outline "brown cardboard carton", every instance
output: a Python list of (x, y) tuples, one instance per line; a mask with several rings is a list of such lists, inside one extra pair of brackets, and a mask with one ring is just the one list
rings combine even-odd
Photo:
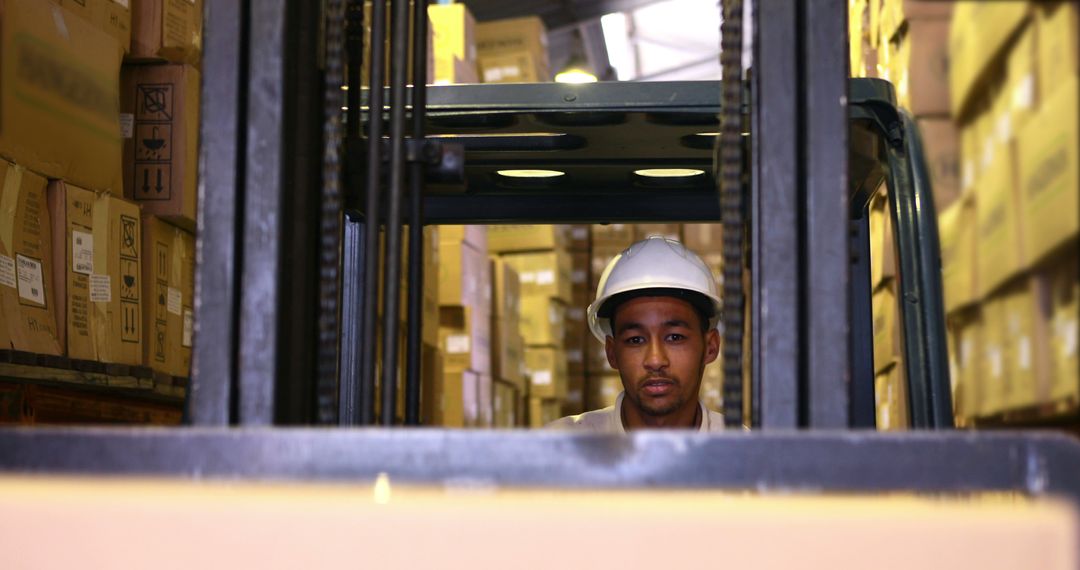
[(598, 248), (608, 250), (617, 250), (615, 254), (630, 246), (635, 240), (635, 229), (633, 224), (600, 224), (592, 226), (591, 235), (592, 243), (594, 250)]
[(51, 0), (87, 20), (99, 29), (113, 37), (121, 47), (124, 53), (129, 53), (131, 44), (131, 10), (127, 0)]
[(949, 84), (949, 52), (948, 43), (950, 23), (947, 19), (910, 20), (906, 33), (901, 40), (896, 59), (893, 63), (896, 75), (893, 79), (896, 83), (897, 98), (900, 106), (906, 108), (915, 116), (935, 115), (948, 116), (950, 109)]
[(91, 321), (99, 361), (135, 365), (143, 364), (143, 306), (142, 265), (144, 258), (139, 207), (133, 203), (101, 193), (96, 199), (93, 210), (93, 274), (90, 278), (90, 299), (94, 315)]
[[(464, 242), (441, 240), (440, 245), (439, 282), (439, 305), (457, 305), (473, 307), (480, 307), (488, 304), (485, 300), (490, 293), (490, 270), (485, 253)], [(490, 312), (485, 307), (484, 312)]]
[(503, 253), (541, 251), (565, 249), (569, 241), (568, 237), (567, 226), (561, 225), (494, 225), (488, 227), (488, 248), (493, 253)]
[(197, 65), (201, 58), (203, 27), (203, 0), (132, 0), (132, 31), (130, 59), (134, 61), (164, 61)]
[(1040, 97), (1047, 98), (1062, 85), (1067, 85), (1070, 79), (1080, 77), (1080, 9), (1075, 2), (1039, 2), (1036, 14), (1038, 61), (1038, 89)]
[(56, 264), (53, 273), (53, 288), (56, 310), (58, 340), (63, 351), (69, 358), (92, 360), (97, 359), (91, 320), (95, 316), (90, 299), (90, 279), (93, 274), (93, 210), (97, 197), (95, 193), (60, 181), (51, 181), (48, 186), (47, 197), (52, 225), (53, 258)]
[(482, 22), (476, 25), (476, 47), (478, 55), (485, 55), (509, 52), (527, 51), (543, 58), (545, 65), (547, 61), (547, 31), (542, 19), (537, 16), (527, 16), (523, 17)]
[(189, 65), (156, 65), (125, 66), (121, 74), (123, 123), (131, 125), (131, 130), (125, 133), (124, 156), (125, 197), (143, 207), (145, 212), (165, 219), (189, 231), (194, 231), (197, 191), (198, 121), (200, 80), (199, 71)]
[(591, 245), (590, 234), (590, 226), (585, 224), (576, 224), (567, 226), (567, 231), (569, 238), (568, 249), (574, 252), (583, 252), (587, 253)]
[(0, 303), (3, 307), (4, 322), (11, 345), (0, 347), (41, 354), (62, 355), (62, 346), (59, 340), (54, 288), (51, 222), (46, 197), (47, 180), (19, 166), (0, 160)]
[(590, 286), (590, 281), (589, 276), (591, 260), (589, 251), (574, 251), (570, 253), (571, 261), (571, 272), (570, 276), (571, 286), (571, 293), (570, 306), (583, 308), (591, 302), (592, 298), (595, 293), (595, 289)]
[(921, 135), (926, 163), (932, 185), (935, 208), (940, 213), (960, 196), (960, 163), (958, 130), (953, 122), (946, 118), (921, 118), (916, 120)]
[(682, 233), (686, 247), (700, 256), (709, 254), (722, 253), (723, 226), (718, 223), (706, 223), (702, 224), (683, 224), (682, 229)]
[(566, 306), (562, 301), (549, 297), (524, 295), (522, 299), (520, 328), (521, 334), (527, 346), (563, 346), (565, 331), (565, 320)]
[(906, 21), (911, 26), (917, 25), (921, 20), (930, 19), (939, 19), (947, 22), (952, 13), (952, 2), (935, 0), (884, 0), (881, 4), (879, 15), (880, 34), (885, 41), (895, 37)]
[(1044, 105), (1022, 130), (1017, 144), (1019, 160), (1024, 245), (1031, 260), (1037, 262), (1044, 259), (1058, 249), (1075, 240), (1080, 224), (1080, 116), (1078, 109), (1080, 98), (1080, 81), (1073, 79), (1059, 87), (1044, 101)]
[(989, 167), (979, 179), (976, 214), (977, 226), (977, 273), (980, 297), (984, 298), (1026, 267), (1025, 249), (1022, 237), (1019, 197), (1014, 178), (1015, 170), (1007, 147), (999, 147)]
[(484, 53), (479, 55), (477, 59), (477, 68), (479, 77), (483, 83), (535, 83), (551, 81), (551, 72), (545, 58), (529, 51), (521, 50), (493, 53)]
[(121, 131), (118, 117), (119, 93), (117, 81), (122, 53), (116, 41), (88, 21), (52, 3), (35, 0), (1, 0), (0, 5), (0, 103), (0, 156), (47, 177), (66, 180), (88, 189), (121, 192)]
[(525, 354), (526, 367), (529, 377), (529, 393), (531, 397), (554, 398), (564, 398), (568, 388), (568, 372), (565, 352), (561, 348), (545, 347), (531, 347), (526, 347)]
[(445, 372), (468, 370), (490, 374), (492, 361), (491, 352), (490, 315), (485, 307), (453, 306), (441, 306), (440, 311), (439, 346), (443, 354), (444, 359), (443, 363)]
[(535, 297), (546, 296), (568, 303), (572, 300), (572, 281), (571, 256), (564, 250), (538, 252), (507, 254), (502, 256), (503, 260), (517, 270), (520, 279), (522, 295)]
[(194, 238), (191, 234), (152, 215), (144, 215), (142, 219), (143, 225), (143, 250), (145, 254), (143, 265), (143, 297), (146, 301), (144, 314), (145, 346), (145, 364), (161, 372), (175, 376), (186, 377), (190, 374), (191, 352), (191, 334), (185, 334), (185, 322), (190, 322), (193, 305), (194, 263)]

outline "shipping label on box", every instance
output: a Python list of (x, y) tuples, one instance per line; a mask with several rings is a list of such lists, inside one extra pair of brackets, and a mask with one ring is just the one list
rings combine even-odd
[(4, 325), (12, 349), (41, 354), (62, 355), (62, 346), (59, 340), (54, 292), (51, 222), (46, 196), (47, 183), (45, 179), (21, 167), (0, 160), (0, 303), (3, 307)]
[(145, 212), (161, 217), (192, 232), (196, 216), (199, 94), (200, 86), (199, 72), (193, 67), (182, 65), (144, 65), (140, 66), (125, 66), (122, 73), (122, 111), (133, 129), (126, 135), (124, 147), (125, 197), (139, 204)]
[(132, 11), (132, 31), (130, 60), (181, 63), (196, 65), (200, 62), (201, 56), (203, 29), (203, 0), (133, 0)]
[(558, 299), (568, 304), (572, 299), (571, 257), (566, 251), (562, 250), (540, 252), (507, 254), (502, 256), (503, 260), (516, 269), (520, 278), (522, 296), (547, 296)]
[(145, 353), (145, 364), (161, 372), (180, 377), (186, 377), (190, 375), (191, 342), (185, 344), (183, 314), (193, 308), (194, 251), (194, 238), (191, 234), (149, 214), (142, 217), (143, 225), (143, 251), (147, 252), (143, 267), (143, 298), (147, 300), (143, 326), (146, 332)]
[(1077, 80), (1072, 80), (1047, 98), (1037, 115), (1032, 118), (1021, 132), (1018, 144), (1024, 244), (1032, 261), (1036, 262), (1046, 257), (1067, 243), (1074, 241), (1080, 227), (1080, 123), (1079, 105), (1080, 85)]
[(481, 54), (477, 60), (478, 73), (482, 83), (534, 83), (550, 81), (551, 73), (545, 61), (532, 52), (522, 50), (487, 54)]
[(52, 3), (33, 0), (5, 0), (0, 15), (0, 112), (0, 155), (44, 176), (67, 180), (87, 189), (121, 191), (121, 141), (118, 117), (119, 89), (117, 82), (122, 52), (114, 39), (86, 20)]

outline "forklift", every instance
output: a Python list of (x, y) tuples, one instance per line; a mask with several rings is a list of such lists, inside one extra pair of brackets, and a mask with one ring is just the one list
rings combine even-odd
[[(371, 5), (371, 40), (365, 45), (362, 0), (214, 0), (205, 6), (194, 349), (186, 428), (0, 428), (0, 504), (23, 517), (28, 541), (46, 520), (27, 498), (37, 489), (70, 502), (70, 525), (108, 512), (100, 497), (115, 497), (118, 511), (187, 533), (187, 546), (213, 545), (213, 528), (229, 533), (248, 523), (272, 533), (286, 516), (319, 530), (322, 544), (264, 535), (261, 546), (177, 554), (178, 560), (219, 565), (251, 563), (253, 553), (286, 552), (329, 563), (368, 553), (394, 566), (454, 561), (471, 545), (486, 544), (476, 563), (493, 566), (495, 551), (519, 548), (548, 534), (564, 541), (565, 553), (541, 565), (589, 563), (596, 552), (580, 531), (598, 526), (634, 536), (642, 527), (618, 512), (652, 513), (680, 529), (706, 528), (724, 541), (724, 563), (806, 564), (777, 545), (803, 545), (776, 525), (807, 531), (832, 567), (861, 566), (875, 552), (857, 538), (869, 528), (930, 547), (889, 550), (896, 563), (959, 563), (998, 567), (1011, 557), (1041, 552), (1033, 567), (1075, 566), (1080, 499), (1080, 444), (1062, 435), (1036, 432), (959, 432), (953, 427), (936, 214), (918, 130), (885, 80), (848, 78), (846, 1), (722, 0), (721, 81), (569, 84), (426, 85), (426, 1), (390, 0)], [(687, 222), (723, 224), (724, 418), (733, 429), (721, 434), (643, 432), (623, 436), (514, 430), (453, 431), (421, 426), (422, 226), (443, 224)], [(883, 182), (892, 215), (910, 432), (876, 432), (868, 207)], [(201, 531), (174, 522), (176, 513), (207, 518)], [(689, 561), (714, 551), (704, 538), (687, 549)], [(114, 480), (132, 478), (141, 507)], [(237, 494), (191, 488), (226, 481)], [(1016, 530), (1016, 541), (986, 540), (1005, 527)], [(410, 285), (406, 302), (391, 294), (404, 277)], [(943, 557), (943, 538), (968, 558)], [(405, 326), (403, 375), (395, 341)], [(520, 524), (515, 534), (499, 527), (500, 516)], [(744, 34), (748, 35), (753, 65), (744, 68)], [(127, 529), (132, 522), (112, 520), (103, 528)], [(637, 551), (633, 563), (644, 564), (653, 554)], [(267, 504), (263, 517), (243, 505)]]

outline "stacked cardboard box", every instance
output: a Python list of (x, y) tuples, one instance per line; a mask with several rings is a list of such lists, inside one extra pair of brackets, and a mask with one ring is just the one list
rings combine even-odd
[(960, 126), (962, 201), (940, 215), (943, 268), (950, 335), (965, 338), (968, 348), (954, 340), (952, 360), (958, 413), (966, 421), (1068, 402), (1075, 408), (1080, 389), (1074, 363), (1066, 354), (1075, 354), (1075, 328), (1056, 330), (1055, 322), (1075, 322), (1076, 307), (1068, 301), (1075, 282), (1075, 252), (1080, 214), (1080, 95), (1078, 84), (1078, 10), (1074, 3), (957, 3), (950, 37), (952, 110)]
[(543, 21), (536, 15), (517, 18), (477, 23), (476, 30), (477, 59), (480, 76), (484, 83), (502, 83), (545, 82), (551, 80), (551, 75), (547, 45), (547, 33)]
[(442, 413), (430, 418), (427, 423), (449, 427), (490, 426), (492, 422), (492, 376), (491, 327), (492, 285), (491, 266), (488, 260), (487, 232), (485, 226), (442, 226), (439, 233), (439, 346), (442, 356), (443, 373), (435, 390), (443, 395), (438, 399), (454, 404), (441, 406)]
[(494, 389), (493, 400), (495, 427), (512, 427), (524, 419), (520, 406), (528, 387), (525, 369), (525, 343), (520, 330), (521, 287), (518, 272), (504, 260), (495, 255), (490, 259), (494, 290), (491, 314), (492, 354), (492, 375), (494, 379)]
[(591, 261), (589, 249), (588, 226), (570, 226), (571, 292), (570, 301), (566, 311), (564, 346), (568, 365), (568, 392), (562, 408), (562, 415), (573, 415), (581, 413), (586, 410), (586, 354), (592, 338), (586, 318), (586, 309), (595, 293), (595, 289), (591, 289), (589, 275)]
[(462, 3), (432, 5), (427, 8), (433, 35), (433, 83), (438, 84), (478, 83), (476, 39), (476, 22), (468, 7)]

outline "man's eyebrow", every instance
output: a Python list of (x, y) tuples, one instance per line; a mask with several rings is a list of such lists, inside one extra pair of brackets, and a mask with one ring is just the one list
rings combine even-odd
[(628, 330), (635, 329), (643, 329), (644, 327), (640, 323), (634, 322), (626, 322), (628, 323), (623, 323), (617, 326), (616, 333), (620, 334)]
[(664, 327), (674, 327), (691, 328), (688, 322), (683, 320), (673, 319), (674, 320), (669, 320), (664, 323)]

